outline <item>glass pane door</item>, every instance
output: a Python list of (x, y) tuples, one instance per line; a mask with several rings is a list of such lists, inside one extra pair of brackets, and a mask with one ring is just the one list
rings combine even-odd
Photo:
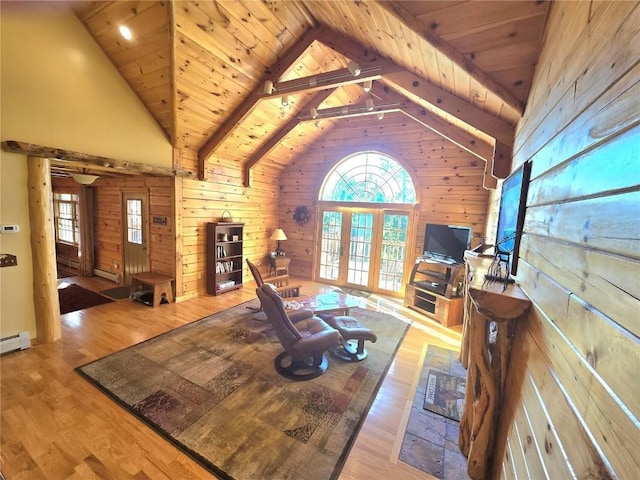
[(324, 211), (321, 229), (319, 278), (323, 280), (338, 281), (340, 273), (340, 259), (342, 251), (341, 241), (342, 237), (342, 213), (337, 211)]
[(373, 213), (353, 213), (351, 219), (351, 224), (349, 244), (349, 259), (347, 275), (347, 282), (354, 285), (365, 286), (369, 286), (369, 277), (373, 231), (373, 224), (374, 217)]
[(380, 269), (378, 279), (378, 289), (396, 292), (400, 292), (402, 288), (404, 263), (406, 252), (407, 234), (409, 223), (409, 217), (405, 214), (386, 214), (385, 212), (383, 219), (381, 247), (381, 256)]

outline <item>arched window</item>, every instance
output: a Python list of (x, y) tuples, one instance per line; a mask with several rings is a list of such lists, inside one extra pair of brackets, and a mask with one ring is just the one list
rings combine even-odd
[(316, 279), (345, 287), (363, 288), (369, 291), (400, 294), (405, 283), (404, 274), (411, 229), (412, 212), (417, 201), (415, 188), (410, 173), (395, 160), (384, 154), (374, 151), (363, 151), (345, 158), (327, 174), (319, 194), (319, 220), (316, 246), (318, 259), (316, 270)]
[(320, 200), (326, 201), (415, 204), (416, 200), (415, 189), (410, 175), (398, 162), (384, 154), (373, 151), (357, 153), (342, 160), (327, 176), (320, 193)]

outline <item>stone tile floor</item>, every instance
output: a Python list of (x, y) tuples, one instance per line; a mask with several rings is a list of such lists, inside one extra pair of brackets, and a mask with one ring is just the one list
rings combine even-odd
[(405, 462), (440, 479), (447, 480), (465, 480), (469, 478), (466, 472), (466, 459), (460, 452), (457, 444), (458, 440), (459, 422), (423, 409), (426, 387), (426, 379), (429, 368), (436, 368), (448, 373), (466, 376), (466, 371), (457, 360), (457, 352), (436, 347), (431, 345), (428, 349), (414, 399), (399, 458)]

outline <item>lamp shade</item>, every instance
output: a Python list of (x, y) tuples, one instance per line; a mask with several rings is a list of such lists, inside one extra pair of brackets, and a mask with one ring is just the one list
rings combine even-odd
[(279, 229), (275, 229), (271, 237), (269, 238), (272, 240), (282, 241), (283, 240), (287, 240), (287, 238), (283, 230), (278, 228)]
[(78, 183), (79, 183), (83, 185), (87, 185), (92, 184), (95, 180), (99, 178), (97, 175), (84, 174), (78, 173), (72, 173), (71, 175), (74, 180)]

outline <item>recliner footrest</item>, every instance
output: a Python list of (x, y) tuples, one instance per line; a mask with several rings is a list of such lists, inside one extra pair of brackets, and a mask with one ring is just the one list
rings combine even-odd
[[(373, 331), (359, 322), (356, 318), (349, 316), (341, 316), (321, 315), (322, 318), (331, 326), (340, 332), (343, 339), (343, 343), (341, 347), (334, 348), (330, 351), (333, 356), (340, 359), (353, 362), (360, 361), (366, 358), (367, 354), (364, 344), (367, 340), (373, 343), (377, 342), (377, 336)], [(357, 341), (355, 345), (349, 341)]]

